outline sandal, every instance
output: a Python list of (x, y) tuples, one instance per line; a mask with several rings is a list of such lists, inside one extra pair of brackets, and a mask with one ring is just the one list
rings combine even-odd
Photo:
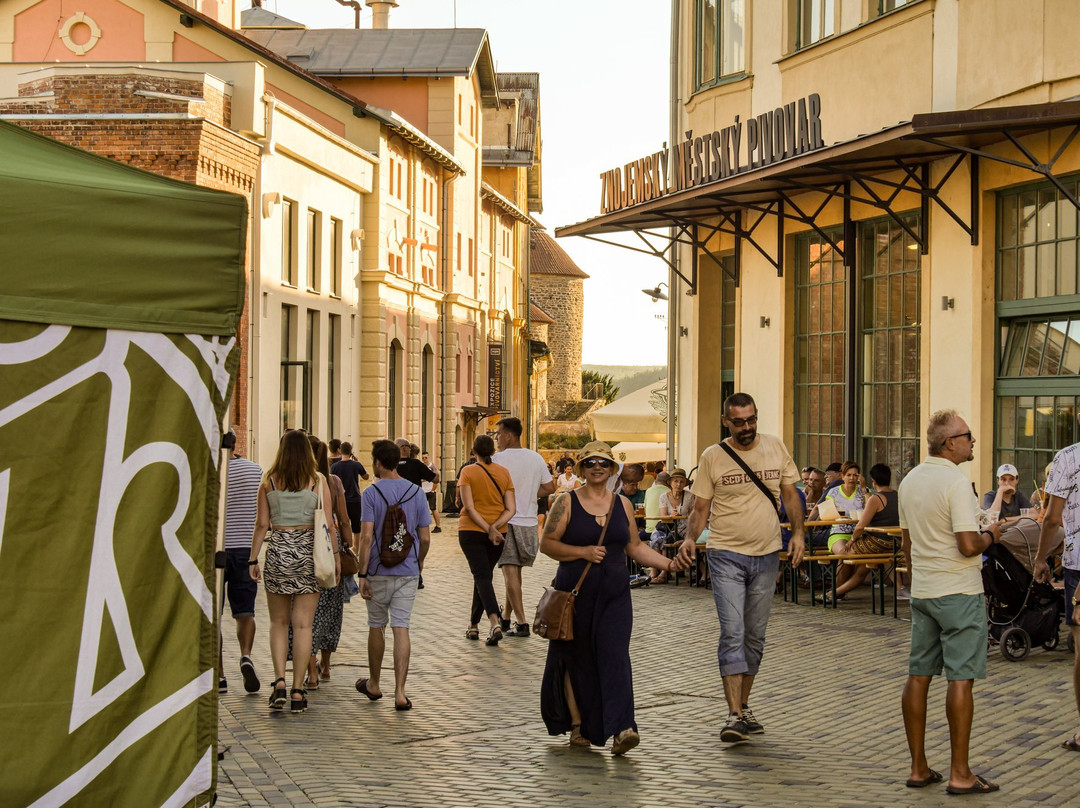
[(473, 640), (479, 640), (479, 633), (478, 628), (473, 627), (467, 629), (464, 635), (466, 639)]
[(1080, 752), (1080, 741), (1079, 743), (1074, 735), (1062, 743), (1060, 747), (1076, 752)]
[(496, 647), (503, 638), (503, 632), (500, 625), (497, 624), (492, 627), (488, 637), (485, 642), (486, 645), (490, 647)]
[(591, 745), (591, 742), (586, 738), (581, 735), (580, 728), (581, 724), (573, 724), (571, 730), (569, 745), (576, 747), (587, 747)]
[(305, 691), (313, 691), (319, 689), (319, 681), (317, 678), (315, 681), (307, 680), (304, 685)]
[[(287, 681), (283, 678), (278, 678), (273, 684), (273, 688), (269, 700), (269, 705), (270, 709), (278, 710), (282, 710), (288, 698), (285, 685)], [(278, 682), (282, 684), (278, 688)]]
[(615, 736), (613, 740), (612, 749), (612, 754), (616, 756), (621, 756), (635, 747), (640, 743), (640, 736), (634, 729), (627, 729)]
[(290, 692), (290, 697), (300, 693), (300, 699), (290, 698), (290, 712), (294, 714), (304, 712), (308, 707), (308, 702), (306, 696), (307, 691), (301, 688), (293, 688)]

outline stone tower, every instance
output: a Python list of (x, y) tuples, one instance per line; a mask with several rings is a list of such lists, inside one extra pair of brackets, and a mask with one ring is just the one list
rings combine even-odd
[(555, 413), (567, 405), (581, 400), (581, 366), (583, 323), (583, 280), (588, 277), (546, 231), (540, 228), (530, 230), (530, 298), (555, 321), (548, 329), (548, 340), (553, 364), (547, 374), (547, 398), (549, 411)]

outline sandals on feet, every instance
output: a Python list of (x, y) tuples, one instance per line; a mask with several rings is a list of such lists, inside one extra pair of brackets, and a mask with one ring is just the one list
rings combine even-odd
[(472, 640), (474, 641), (479, 640), (479, 633), (478, 628), (472, 627), (467, 629), (464, 635), (466, 639)]
[(497, 624), (492, 627), (488, 637), (485, 642), (486, 645), (491, 647), (498, 646), (499, 642), (503, 639), (503, 632), (500, 625)]
[(944, 779), (942, 774), (934, 770), (930, 770), (929, 776), (922, 779), (908, 779), (905, 784), (907, 788), (923, 788), (934, 784), (941, 783)]
[[(285, 703), (288, 699), (288, 695), (286, 691), (286, 680), (283, 678), (278, 678), (273, 684), (272, 692), (269, 698), (269, 709), (280, 710), (284, 708)], [(280, 688), (278, 685), (280, 682)]]
[(967, 787), (960, 787), (949, 785), (946, 786), (946, 792), (951, 795), (957, 795), (987, 793), (998, 791), (1000, 787), (995, 783), (989, 782), (979, 775), (975, 775), (975, 783)]
[(623, 755), (635, 747), (640, 743), (640, 736), (634, 729), (628, 729), (618, 734), (614, 737), (611, 751), (613, 755), (618, 756)]
[(384, 695), (382, 693), (374, 694), (370, 692), (367, 686), (369, 680), (366, 678), (359, 678), (355, 684), (356, 690), (367, 697), (369, 700), (374, 701), (381, 699)]
[(1080, 752), (1080, 742), (1078, 742), (1075, 736), (1071, 736), (1068, 740), (1062, 742), (1061, 747), (1076, 752)]
[(290, 697), (300, 693), (300, 699), (290, 698), (290, 712), (294, 714), (304, 712), (308, 707), (308, 702), (306, 696), (307, 691), (302, 688), (292, 688), (290, 692)]
[(591, 745), (591, 743), (588, 739), (581, 735), (580, 728), (581, 724), (572, 725), (569, 743), (571, 747), (587, 747)]

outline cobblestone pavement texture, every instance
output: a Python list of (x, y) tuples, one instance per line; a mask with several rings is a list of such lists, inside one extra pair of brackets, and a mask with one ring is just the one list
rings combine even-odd
[[(220, 700), (220, 748), (228, 748), (219, 766), (218, 806), (528, 806), (568, 804), (595, 806), (931, 806), (956, 804), (940, 786), (906, 790), (907, 754), (898, 702), (905, 677), (909, 622), (870, 614), (868, 589), (852, 595), (835, 611), (775, 601), (763, 666), (750, 700), (767, 733), (732, 747), (718, 741), (725, 708), (715, 654), (718, 626), (710, 590), (684, 585), (655, 586), (635, 591), (632, 653), (640, 746), (624, 758), (613, 758), (608, 750), (568, 748), (566, 737), (549, 737), (539, 716), (539, 693), (547, 642), (538, 638), (506, 638), (497, 649), (464, 639), (472, 580), (457, 543), (455, 521), (444, 519), (444, 532), (435, 536), (412, 621), (412, 660), (407, 690), (416, 707), (408, 713), (393, 710), (390, 634), (382, 679), (387, 697), (372, 703), (354, 689), (355, 679), (366, 675), (366, 610), (359, 598), (347, 605), (340, 649), (333, 657), (332, 678), (309, 696), (312, 708), (301, 716), (270, 712), (265, 705), (271, 674), (264, 603), (260, 594), (254, 659), (264, 687), (256, 697), (244, 694), (234, 637), (226, 636), (225, 663), (231, 689)], [(1009, 663), (992, 649), (986, 681), (977, 683), (971, 767), (1001, 784), (1000, 794), (966, 798), (982, 805), (1078, 805), (1076, 779), (1066, 773), (1080, 758), (1059, 746), (1076, 724), (1064, 627), (1059, 651), (1034, 650), (1025, 662)], [(949, 771), (943, 681), (932, 686), (927, 736), (931, 767)], [(556, 565), (542, 556), (525, 574), (525, 604), (530, 613)]]

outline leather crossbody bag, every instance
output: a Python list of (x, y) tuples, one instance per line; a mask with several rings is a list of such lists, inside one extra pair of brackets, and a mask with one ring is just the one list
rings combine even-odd
[[(577, 595), (593, 563), (588, 561), (572, 591), (558, 590), (553, 586), (546, 588), (538, 604), (533, 622), (533, 633), (547, 640), (573, 640), (574, 605)], [(615, 494), (596, 546), (602, 546), (616, 505), (620, 496)]]

